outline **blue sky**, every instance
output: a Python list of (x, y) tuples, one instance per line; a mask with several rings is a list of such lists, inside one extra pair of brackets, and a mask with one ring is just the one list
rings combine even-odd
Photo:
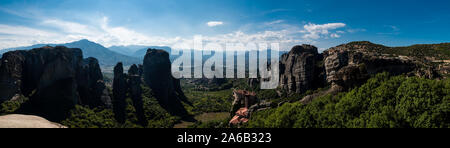
[(282, 49), (287, 50), (295, 44), (314, 44), (322, 50), (333, 46), (352, 41), (366, 40), (391, 46), (401, 46), (422, 43), (437, 43), (450, 41), (450, 1), (426, 0), (421, 1), (407, 0), (318, 0), (204, 0), (39, 0), (32, 1), (16, 0), (1, 0), (0, 5), (0, 49), (19, 46), (25, 46), (40, 43), (63, 43), (86, 38), (106, 46), (119, 45), (161, 45), (172, 46), (177, 43), (190, 42), (195, 35), (202, 35), (205, 41), (222, 43), (231, 42), (280, 42)]

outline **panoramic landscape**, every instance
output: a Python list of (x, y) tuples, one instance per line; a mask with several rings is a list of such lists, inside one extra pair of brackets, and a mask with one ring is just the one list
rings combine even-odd
[[(401, 4), (392, 1), (392, 6), (372, 6), (357, 4), (350, 1), (338, 5), (346, 10), (334, 8), (334, 1), (328, 4), (306, 1), (291, 2), (253, 1), (229, 1), (225, 2), (198, 1), (197, 6), (185, 1), (118, 1), (114, 4), (108, 1), (96, 1), (89, 5), (87, 1), (0, 1), (0, 128), (233, 128), (450, 128), (450, 119), (450, 11), (443, 6), (422, 2), (413, 2), (405, 8), (398, 8)], [(198, 11), (207, 8), (218, 8), (210, 13)], [(236, 45), (242, 43), (242, 48), (228, 48), (229, 43)], [(122, 7), (134, 10), (129, 12), (124, 10), (112, 11)], [(147, 11), (144, 5), (161, 12)], [(381, 17), (386, 17), (384, 22), (380, 22)]]

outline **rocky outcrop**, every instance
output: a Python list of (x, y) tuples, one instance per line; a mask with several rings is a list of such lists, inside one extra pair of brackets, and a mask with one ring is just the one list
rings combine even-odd
[(97, 59), (90, 57), (88, 58), (83, 60), (82, 70), (80, 72), (80, 77), (78, 82), (79, 86), (81, 100), (82, 104), (85, 104), (90, 106), (91, 107), (96, 107), (103, 106), (107, 108), (112, 108), (112, 103), (109, 92), (103, 80), (103, 75), (100, 69), (99, 63)]
[(143, 77), (141, 76), (143, 76), (143, 70), (144, 72), (143, 67), (143, 66), (144, 65), (140, 64), (138, 66), (138, 72), (139, 76)]
[(128, 89), (127, 78), (126, 73), (125, 75), (123, 69), (123, 65), (120, 61), (114, 68), (114, 72), (113, 89), (113, 109), (115, 116), (116, 120), (121, 123), (125, 122), (126, 115), (125, 111), (126, 105), (126, 94)]
[(274, 105), (273, 103), (265, 100), (262, 101), (249, 107), (248, 111), (249, 113), (247, 114), (252, 115), (252, 113), (264, 110), (271, 109)]
[[(448, 71), (449, 67), (445, 60), (435, 60), (435, 58), (423, 59), (413, 56), (409, 56), (413, 51), (409, 52), (405, 51), (405, 48), (396, 48), (379, 45), (363, 41), (361, 42), (353, 42), (328, 49), (321, 54), (317, 53), (317, 48), (310, 45), (294, 46), (289, 53), (282, 55), (280, 62), (280, 88), (286, 92), (291, 93), (304, 93), (308, 90), (314, 90), (318, 88), (322, 88), (327, 85), (330, 85), (330, 89), (326, 90), (305, 97), (300, 101), (305, 104), (310, 102), (315, 98), (328, 94), (335, 94), (339, 92), (344, 91), (362, 84), (372, 75), (383, 72), (388, 72), (392, 75), (397, 75), (404, 74), (410, 76), (416, 76), (428, 78), (435, 78), (441, 76), (445, 76)], [(249, 79), (248, 83), (251, 87), (257, 84), (257, 79)], [(407, 55), (392, 54), (406, 52)], [(438, 57), (444, 57), (442, 54)], [(416, 50), (413, 52), (421, 52)]]
[(139, 74), (139, 70), (137, 65), (133, 64), (129, 69), (128, 74), (124, 74), (123, 65), (120, 61), (114, 68), (113, 92), (113, 105), (114, 105), (113, 109), (115, 116), (116, 120), (121, 123), (124, 123), (126, 119), (126, 108), (127, 104), (126, 99), (130, 97), (134, 107), (135, 108), (137, 117), (141, 125), (146, 126), (148, 124), (145, 116), (143, 103), (141, 83), (142, 81), (141, 77)]
[(64, 126), (57, 123), (54, 123), (47, 120), (41, 117), (37, 116), (27, 115), (12, 114), (10, 115), (0, 116), (0, 128), (68, 128)]
[(27, 52), (23, 51), (14, 51), (16, 52), (11, 52), (5, 53), (1, 60), (0, 73), (0, 103), (2, 102), (10, 99), (17, 94), (21, 94), (21, 90), (24, 70), (24, 66), (26, 61)]
[(169, 112), (170, 114), (175, 115), (183, 116), (187, 115), (187, 112), (183, 106), (181, 102), (182, 101), (188, 102), (184, 95), (183, 91), (182, 91), (178, 80), (173, 77), (171, 73), (171, 63), (169, 59), (169, 55), (166, 51), (162, 50), (152, 49), (148, 49), (144, 59), (143, 66), (143, 76), (146, 84), (151, 88), (154, 93), (156, 98), (161, 106)]
[(60, 46), (54, 47), (47, 46), (45, 47), (24, 51), (21, 50), (8, 52), (4, 54), (1, 60), (0, 73), (0, 101), (10, 100), (14, 96), (20, 94), (30, 98), (30, 103), (32, 107), (31, 112), (39, 114), (53, 121), (62, 120), (68, 115), (69, 110), (73, 108), (76, 104), (104, 106), (108, 106), (108, 94), (105, 94), (104, 84), (98, 83), (102, 78), (99, 67), (94, 59), (83, 60), (82, 50), (75, 48), (68, 48)]
[[(376, 52), (382, 50), (383, 46), (364, 42), (365, 43), (358, 44), (350, 43), (331, 48), (328, 50), (324, 51), (325, 64), (325, 68), (327, 76), (326, 79), (332, 85), (342, 86), (345, 89), (360, 85), (368, 79), (370, 75), (382, 72), (388, 72), (393, 75), (406, 74), (412, 74), (423, 70), (419, 68), (422, 64), (408, 58), (404, 58)], [(429, 73), (426, 77), (433, 77), (429, 71), (424, 73)]]
[(303, 93), (310, 89), (314, 88), (320, 78), (318, 78), (321, 71), (316, 68), (316, 64), (320, 62), (319, 61), (320, 55), (319, 55), (316, 47), (309, 45), (303, 45), (299, 46), (296, 46), (292, 48), (290, 52), (281, 56), (280, 65), (280, 87), (285, 90), (289, 93)]
[(133, 64), (128, 71), (128, 78), (129, 94), (133, 102), (134, 108), (135, 106), (137, 116), (140, 123), (145, 126), (147, 125), (147, 121), (145, 117), (143, 106), (142, 94), (141, 83), (141, 76), (139, 75), (139, 71), (138, 67), (134, 64)]

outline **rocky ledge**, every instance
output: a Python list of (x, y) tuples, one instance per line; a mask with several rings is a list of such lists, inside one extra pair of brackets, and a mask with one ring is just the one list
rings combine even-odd
[(26, 115), (15, 114), (11, 114), (11, 115), (0, 116), (0, 128), (68, 128), (64, 126), (56, 123), (51, 122), (43, 118), (38, 116)]

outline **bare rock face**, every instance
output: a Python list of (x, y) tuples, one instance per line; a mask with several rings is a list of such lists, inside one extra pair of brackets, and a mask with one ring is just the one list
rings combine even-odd
[(107, 92), (103, 83), (99, 82), (103, 79), (97, 60), (93, 58), (83, 59), (82, 53), (80, 49), (75, 49), (63, 47), (48, 47), (39, 48), (27, 51), (14, 51), (5, 53), (1, 60), (0, 73), (0, 91), (1, 101), (9, 100), (13, 96), (20, 94), (30, 98), (30, 102), (32, 107), (32, 112), (36, 112), (45, 116), (52, 120), (58, 120), (63, 119), (74, 105), (79, 104), (101, 106), (107, 106), (109, 99)]
[(369, 78), (369, 76), (363, 61), (361, 53), (351, 53), (347, 51), (343, 50), (331, 51), (333, 50), (329, 50), (324, 52), (325, 59), (324, 61), (325, 65), (325, 69), (327, 76), (326, 81), (332, 85), (344, 86), (342, 87), (346, 88), (359, 85), (365, 82), (365, 80)]
[(187, 112), (180, 101), (187, 101), (179, 85), (179, 80), (172, 77), (171, 70), (171, 63), (169, 59), (169, 55), (165, 50), (148, 49), (144, 59), (143, 66), (143, 75), (145, 82), (153, 91), (160, 105), (164, 108), (170, 113), (174, 115), (178, 115), (182, 116), (187, 115)]
[[(0, 66), (0, 101), (10, 100), (13, 95), (21, 94), (30, 98), (30, 106), (32, 106), (31, 112), (37, 113), (51, 120), (59, 120), (64, 119), (67, 115), (69, 110), (73, 108), (76, 104), (82, 104), (85, 99), (85, 105), (90, 105), (89, 101), (100, 100), (103, 95), (103, 91), (95, 91), (94, 87), (98, 80), (103, 79), (99, 68), (95, 63), (96, 60), (91, 59), (86, 61), (95, 61), (90, 64), (84, 64), (82, 52), (80, 49), (72, 48), (68, 48), (60, 46), (54, 47), (47, 46), (45, 47), (24, 51), (21, 50), (8, 52), (3, 55)], [(105, 101), (96, 105), (105, 105), (108, 99), (104, 98)]]
[(85, 104), (90, 106), (91, 107), (96, 107), (103, 106), (107, 108), (112, 108), (112, 104), (110, 96), (105, 84), (103, 80), (103, 75), (100, 69), (99, 63), (97, 59), (90, 57), (91, 58), (84, 59), (83, 61), (82, 70), (80, 71), (80, 75), (79, 79), (82, 80), (78, 82), (79, 86), (81, 100), (82, 104)]
[(125, 114), (126, 102), (126, 95), (128, 88), (127, 80), (127, 76), (124, 73), (123, 69), (123, 65), (120, 61), (114, 68), (114, 72), (113, 89), (113, 109), (115, 116), (116, 120), (121, 123), (125, 123), (125, 118), (126, 112)]
[(406, 74), (410, 73), (411, 74), (421, 70), (417, 68), (419, 67), (420, 63), (417, 63), (412, 60), (393, 56), (380, 54), (377, 51), (383, 48), (383, 46), (366, 42), (358, 44), (346, 44), (331, 48), (324, 52), (326, 77), (327, 82), (333, 85), (341, 86), (346, 89), (361, 85), (368, 79), (370, 75), (382, 72), (388, 72), (393, 75)]
[(27, 55), (25, 51), (17, 51), (15, 52), (11, 52), (5, 53), (1, 60), (0, 71), (0, 103), (2, 102), (10, 99), (17, 94), (20, 94), (21, 92), (22, 83), (23, 65), (25, 65), (25, 61)]
[[(445, 73), (448, 68), (448, 64), (443, 61), (439, 61), (441, 65), (435, 66), (413, 56), (401, 56), (389, 53), (396, 49), (379, 45), (364, 41), (361, 42), (353, 42), (333, 47), (325, 51), (321, 54), (317, 54), (317, 48), (308, 45), (296, 46), (287, 54), (283, 55), (281, 59), (280, 69), (281, 73), (280, 82), (280, 87), (284, 90), (290, 93), (303, 93), (307, 90), (313, 90), (325, 85), (325, 83), (330, 84), (330, 89), (304, 97), (301, 102), (306, 104), (310, 102), (315, 98), (328, 94), (335, 94), (363, 84), (372, 75), (383, 72), (388, 72), (392, 75), (398, 75), (405, 74), (409, 76), (416, 76), (430, 78), (434, 78)], [(254, 83), (249, 80), (249, 84)]]
[(318, 72), (315, 67), (319, 55), (316, 47), (309, 45), (303, 45), (301, 46), (297, 46), (293, 47), (289, 53), (282, 55), (280, 63), (280, 87), (290, 93), (303, 93), (312, 88), (314, 83), (317, 79)]
[(47, 120), (41, 117), (37, 116), (27, 115), (12, 114), (10, 115), (0, 116), (0, 128), (68, 128), (64, 126), (57, 123), (54, 123)]
[(144, 65), (140, 64), (138, 66), (138, 72), (139, 76), (141, 76), (142, 78), (143, 72), (143, 66)]

